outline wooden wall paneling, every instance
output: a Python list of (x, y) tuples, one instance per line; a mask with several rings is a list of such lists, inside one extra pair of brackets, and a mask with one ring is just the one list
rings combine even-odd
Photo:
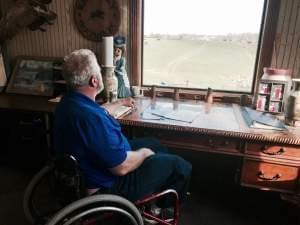
[[(31, 37), (32, 43), (32, 49), (27, 49), (32, 53), (29, 55), (39, 56), (39, 51), (41, 47), (38, 42), (37, 33), (41, 31), (37, 31), (33, 32), (27, 29), (27, 31), (26, 29), (28, 35), (32, 35), (32, 39)], [(48, 27), (49, 33), (52, 37), (51, 31)]]
[(287, 6), (287, 1), (280, 1), (280, 8), (279, 12), (277, 25), (276, 29), (276, 33), (275, 40), (273, 44), (273, 51), (271, 65), (273, 67), (278, 67), (279, 65), (279, 61), (278, 57), (281, 43), (281, 35), (282, 33), (285, 16), (285, 14)]
[(71, 28), (73, 28), (72, 26), (73, 24), (71, 23), (73, 12), (71, 11), (72, 9), (71, 5), (69, 3), (68, 14), (68, 19), (69, 19), (68, 23), (69, 27), (68, 25), (69, 30), (68, 37), (70, 41), (69, 51), (67, 52), (71, 52), (76, 49), (77, 49), (76, 42), (76, 36), (72, 34), (74, 34), (74, 30)]
[(46, 50), (45, 48), (43, 35), (41, 31), (37, 31), (39, 32), (36, 32), (37, 43), (39, 44), (38, 53), (39, 56), (44, 56), (45, 50)]
[[(59, 45), (61, 42), (60, 38), (59, 40), (59, 35), (57, 35), (58, 26), (58, 22), (57, 19), (56, 19), (53, 24), (54, 25), (48, 26), (46, 28), (46, 32), (43, 33), (45, 34), (49, 33), (48, 34), (50, 37), (50, 43), (53, 43), (48, 51), (50, 50), (50, 55), (53, 56), (58, 56), (59, 50)], [(52, 4), (49, 5), (49, 9), (55, 12), (58, 12), (57, 7), (57, 1), (53, 1)], [(39, 50), (40, 48), (44, 54), (47, 54), (44, 49), (43, 46), (39, 46)], [(41, 32), (39, 31), (31, 33), (33, 36), (37, 36), (37, 33)], [(62, 15), (58, 15), (56, 16), (60, 16)]]
[[(75, 32), (78, 34), (74, 35), (75, 42), (74, 43), (74, 49), (80, 48), (80, 46), (83, 46), (80, 41), (82, 37), (82, 35), (79, 35), (78, 30), (77, 32), (77, 28), (76, 27), (73, 31), (75, 34)], [(70, 20), (73, 20), (74, 18), (74, 2), (76, 1), (73, 1), (73, 3), (71, 7), (70, 8)]]
[(295, 36), (294, 30), (295, 32), (295, 27), (296, 23), (298, 10), (297, 11), (298, 5), (298, 1), (293, 0), (292, 3), (291, 11), (289, 11), (289, 20), (287, 28), (286, 39), (286, 43), (284, 53), (285, 51), (285, 53), (282, 60), (282, 67), (284, 68), (288, 68), (289, 66), (290, 57), (293, 45), (293, 40)]
[(280, 62), (278, 66), (281, 68), (286, 68), (284, 64), (284, 60), (285, 52), (287, 48), (288, 43), (287, 42), (289, 30), (292, 14), (292, 9), (294, 1), (295, 0), (287, 0), (287, 6), (285, 10), (284, 20), (283, 27), (281, 35), (281, 39), (279, 52)]
[(297, 38), (295, 42), (296, 48), (296, 52), (294, 62), (293, 66), (294, 65), (296, 69), (296, 73), (295, 73), (298, 78), (300, 77), (300, 4), (299, 2), (298, 9), (298, 20), (296, 26), (297, 26), (296, 35), (297, 33)]
[(65, 37), (67, 40), (67, 44), (66, 49), (63, 49), (67, 52), (66, 54), (70, 53), (72, 49), (72, 38), (70, 34), (71, 34), (71, 24), (70, 11), (71, 5), (70, 1), (65, 1), (65, 7), (64, 5), (65, 13), (61, 16), (65, 16), (63, 20), (65, 24), (66, 28), (66, 32), (64, 33)]
[(39, 56), (41, 56), (43, 54), (44, 50), (43, 46), (41, 46), (42, 42), (41, 38), (39, 38), (40, 35), (38, 34), (42, 32), (38, 30), (34, 32), (32, 32), (34, 38), (34, 42), (35, 50), (34, 55)]
[[(67, 37), (66, 39), (65, 34), (67, 31), (67, 26), (65, 18), (66, 16), (66, 12), (62, 15), (58, 15), (59, 19), (60, 17), (60, 22), (59, 24), (61, 32), (60, 37), (62, 44), (62, 54), (60, 55), (63, 55), (63, 53), (69, 51), (67, 50), (68, 46)], [(66, 1), (59, 1), (60, 3), (59, 8), (66, 8)]]
[(293, 37), (291, 46), (291, 50), (289, 55), (288, 68), (293, 68), (293, 75), (294, 77), (298, 77), (300, 75), (299, 72), (299, 63), (295, 63), (297, 62), (297, 58), (299, 54), (298, 50), (299, 46), (300, 34), (300, 2), (296, 0), (297, 4), (295, 7), (295, 10), (297, 14), (293, 32)]
[[(26, 29), (19, 33), (12, 39), (11, 43), (15, 42), (16, 47), (17, 47), (15, 52), (13, 53), (16, 55), (34, 55), (35, 47), (36, 47), (35, 42), (33, 39), (33, 36), (29, 37), (30, 31)], [(27, 39), (27, 42), (23, 43), (24, 51), (23, 53), (22, 50), (22, 49), (19, 44), (22, 44), (22, 42), (16, 40), (20, 40), (23, 38)]]
[(280, 27), (279, 40), (278, 40), (279, 42), (277, 56), (277, 63), (276, 67), (282, 68), (283, 66), (283, 59), (286, 47), (287, 42), (286, 38), (287, 39), (288, 28), (290, 16), (291, 14), (289, 13), (292, 9), (293, 0), (288, 0), (284, 1), (281, 1), (281, 4), (285, 4), (284, 12), (283, 16), (283, 20), (282, 24), (278, 24), (282, 27)]
[[(60, 19), (60, 24), (59, 22), (61, 33), (60, 37), (62, 44), (62, 56), (63, 54), (63, 53), (68, 52), (68, 40), (65, 35), (67, 32), (67, 27), (66, 10), (63, 15), (59, 14), (58, 16)], [(67, 9), (66, 8), (66, 1), (59, 1), (60, 3), (59, 8)]]
[(299, 65), (300, 63), (298, 59), (299, 57), (299, 49), (300, 27), (300, 4), (299, 0), (284, 0), (286, 1), (281, 0), (281, 4), (276, 31), (276, 38), (275, 47), (273, 50), (271, 65), (273, 67), (286, 68), (293, 69), (293, 77), (300, 77), (299, 70)]

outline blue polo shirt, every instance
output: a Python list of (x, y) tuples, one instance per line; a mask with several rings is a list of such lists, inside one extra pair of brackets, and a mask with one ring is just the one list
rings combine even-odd
[(77, 160), (86, 182), (88, 188), (97, 188), (99, 187), (110, 188), (113, 184), (116, 175), (111, 174), (108, 169), (116, 166), (120, 164), (126, 159), (127, 153), (131, 148), (125, 136), (122, 134), (120, 124), (105, 111), (102, 107), (86, 96), (80, 93), (73, 91), (68, 91), (57, 106), (55, 112), (54, 135), (54, 148), (59, 153), (63, 153), (72, 154)]

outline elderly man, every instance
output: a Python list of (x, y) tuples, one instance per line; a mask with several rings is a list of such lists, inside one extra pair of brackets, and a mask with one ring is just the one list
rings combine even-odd
[(178, 192), (181, 200), (183, 200), (187, 190), (191, 172), (191, 165), (183, 159), (175, 155), (165, 153), (165, 148), (159, 144), (158, 140), (144, 139), (137, 139), (129, 142), (122, 133), (120, 125), (109, 113), (117, 104), (133, 105), (132, 99), (119, 100), (117, 103), (100, 106), (95, 102), (96, 95), (103, 90), (101, 71), (96, 58), (92, 51), (86, 49), (82, 49), (73, 52), (65, 58), (65, 62), (63, 68), (63, 75), (69, 88), (57, 106), (55, 114), (54, 137), (54, 145), (57, 152), (71, 154), (76, 158), (86, 182), (89, 193), (95, 192), (99, 189), (104, 192), (120, 195), (132, 201), (140, 199), (152, 193), (161, 191), (165, 189), (172, 188)]

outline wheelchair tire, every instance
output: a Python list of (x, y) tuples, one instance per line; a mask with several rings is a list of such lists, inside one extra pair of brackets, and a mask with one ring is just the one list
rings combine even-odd
[[(91, 211), (96, 208), (100, 211), (114, 211), (124, 215), (130, 219), (132, 225), (143, 225), (144, 223), (141, 215), (135, 205), (126, 199), (122, 197), (116, 195), (106, 194), (98, 194), (100, 195), (89, 196), (74, 202), (62, 209), (53, 216), (45, 225), (50, 225), (71, 224), (80, 218), (79, 214), (84, 216)], [(77, 212), (77, 219), (76, 215), (71, 215)], [(98, 209), (96, 205), (99, 205)]]
[(48, 164), (35, 175), (31, 180), (25, 190), (24, 194), (23, 203), (23, 207), (26, 219), (33, 225), (43, 225), (47, 222), (47, 225), (53, 225), (58, 223), (62, 219), (66, 218), (70, 215), (76, 210), (80, 210), (81, 207), (86, 209), (90, 206), (94, 205), (98, 203), (101, 205), (105, 204), (106, 207), (115, 206), (110, 210), (119, 210), (121, 213), (128, 212), (127, 216), (135, 219), (133, 224), (138, 225), (143, 225), (143, 220), (138, 210), (135, 205), (126, 199), (122, 197), (116, 195), (102, 194), (86, 197), (74, 202), (58, 211), (56, 214), (54, 213), (50, 215), (43, 215), (35, 208), (33, 203), (34, 193), (43, 179), (53, 171), (55, 167), (54, 164)]
[(43, 168), (32, 178), (30, 182), (26, 188), (24, 193), (23, 204), (23, 208), (26, 219), (32, 224), (34, 225), (39, 224), (44, 222), (40, 215), (39, 216), (37, 211), (36, 211), (32, 202), (33, 200), (33, 194), (39, 184), (46, 175), (53, 171), (54, 167), (54, 165), (52, 164), (48, 164), (50, 165), (47, 165)]

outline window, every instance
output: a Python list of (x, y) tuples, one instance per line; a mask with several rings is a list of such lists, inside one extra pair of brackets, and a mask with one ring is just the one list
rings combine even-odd
[(255, 76), (257, 70), (261, 41), (266, 4), (264, 0), (183, 0), (144, 0), (143, 11), (142, 50), (142, 85), (155, 85), (167, 87), (180, 87), (190, 89), (206, 89), (210, 87), (215, 90), (226, 92), (253, 93)]

